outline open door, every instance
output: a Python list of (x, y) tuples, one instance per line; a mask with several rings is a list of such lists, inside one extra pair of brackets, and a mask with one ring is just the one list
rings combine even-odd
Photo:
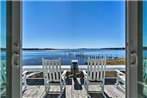
[(6, 97), (6, 90), (7, 92), (6, 85), (6, 1), (0, 1), (0, 98)]
[(140, 51), (140, 56), (138, 57), (139, 61), (139, 63), (137, 64), (139, 64), (138, 68), (137, 72), (138, 70), (138, 78), (137, 82), (138, 88), (138, 92), (139, 98), (147, 98), (147, 1), (142, 1), (140, 5), (140, 8), (138, 10), (140, 11), (139, 18), (140, 23), (139, 24), (139, 31), (142, 33), (139, 33), (139, 36), (142, 40), (139, 41), (140, 45), (140, 47), (141, 49), (137, 51)]
[(22, 97), (21, 94), (22, 89), (21, 88), (21, 50), (22, 45), (21, 42), (21, 3), (20, 1), (16, 1), (12, 2), (13, 1), (6, 1), (4, 0), (0, 1), (0, 10), (2, 18), (1, 16), (1, 27), (0, 36), (1, 40), (0, 49), (1, 49), (0, 54), (2, 58), (0, 58), (1, 63), (0, 66), (0, 88), (2, 88), (0, 92), (0, 97), (3, 98), (20, 98)]
[(140, 47), (139, 46), (138, 41), (139, 43), (138, 34), (138, 6), (139, 8), (138, 3), (140, 2), (134, 1), (127, 1), (126, 4), (126, 68), (127, 66), (126, 72), (127, 76), (126, 74), (126, 81), (127, 79), (126, 86), (126, 90), (127, 96), (125, 97), (130, 98), (138, 98), (137, 95), (138, 97), (137, 90), (137, 69), (139, 61), (138, 59), (139, 55), (139, 51), (138, 51)]
[(21, 74), (21, 59), (22, 45), (21, 38), (22, 40), (21, 33), (22, 33), (21, 28), (21, 2), (19, 1), (7, 1), (7, 15), (6, 22), (7, 20), (6, 27), (7, 25), (6, 31), (7, 49), (6, 57), (7, 73), (7, 89), (10, 89), (8, 90), (7, 91), (8, 97), (6, 98), (21, 98), (22, 96), (22, 92), (21, 86), (22, 88), (21, 79), (22, 75)]
[(127, 21), (126, 28), (127, 26), (126, 33), (126, 40), (127, 38), (126, 45), (126, 57), (127, 65), (127, 98), (146, 98), (147, 96), (147, 60), (146, 62), (147, 54), (147, 2), (145, 1), (128, 1), (126, 2), (127, 10), (126, 8), (127, 14), (126, 19), (127, 19), (126, 23)]

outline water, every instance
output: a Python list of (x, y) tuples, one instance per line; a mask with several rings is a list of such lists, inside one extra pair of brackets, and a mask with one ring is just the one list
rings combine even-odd
[(78, 64), (82, 65), (86, 64), (87, 60), (88, 57), (95, 58), (93, 57), (99, 58), (107, 56), (107, 59), (124, 58), (125, 58), (125, 50), (98, 50), (84, 49), (76, 50), (72, 49), (74, 50), (24, 50), (23, 53), (23, 65), (41, 65), (41, 62), (42, 58), (49, 59), (59, 59), (60, 57), (61, 61), (62, 66), (63, 65), (67, 65), (71, 64), (71, 60), (75, 59), (78, 60)]
[[(107, 59), (124, 58), (125, 58), (125, 50), (100, 50), (96, 49), (98, 50), (85, 49), (81, 49), (79, 50), (23, 50), (23, 52), (22, 61), (23, 65), (41, 65), (41, 62), (42, 58), (49, 59), (56, 59), (60, 58), (61, 60), (61, 64), (63, 65), (67, 65), (71, 64), (71, 60), (73, 59), (77, 59), (78, 60), (80, 65), (84, 65), (87, 61), (87, 58), (90, 57), (95, 57), (93, 56), (98, 57), (107, 56)], [(3, 60), (7, 59), (5, 58), (6, 54), (5, 51), (1, 51), (1, 59)], [(147, 58), (147, 50), (144, 50), (143, 53), (144, 58)]]

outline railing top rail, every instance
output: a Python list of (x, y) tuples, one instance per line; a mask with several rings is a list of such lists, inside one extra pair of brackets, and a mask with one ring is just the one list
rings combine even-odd
[[(25, 71), (43, 71), (42, 65), (23, 65), (22, 70)], [(116, 70), (125, 71), (125, 65), (106, 65), (106, 71), (115, 71)], [(71, 67), (71, 65), (61, 65), (61, 70), (66, 70), (70, 71)], [(87, 65), (78, 65), (80, 71), (81, 70), (85, 70), (87, 67)]]

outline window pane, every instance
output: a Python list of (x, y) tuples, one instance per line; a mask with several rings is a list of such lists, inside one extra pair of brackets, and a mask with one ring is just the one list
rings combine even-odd
[(145, 0), (143, 3), (143, 63), (142, 67), (143, 69), (143, 73), (142, 71), (143, 75), (142, 80), (139, 81), (142, 81), (143, 86), (143, 90), (142, 94), (147, 97), (147, 92), (146, 94), (147, 90), (147, 47), (146, 49), (147, 45), (147, 3)]
[(0, 1), (0, 17), (1, 15), (0, 20), (0, 98), (6, 98), (6, 1), (2, 0), (4, 1)]

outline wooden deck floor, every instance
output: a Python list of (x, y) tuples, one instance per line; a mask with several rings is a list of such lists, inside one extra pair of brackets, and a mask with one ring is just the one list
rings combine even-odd
[[(62, 97), (63, 98), (87, 98), (86, 95), (86, 94), (82, 81), (79, 80), (81, 79), (77, 79), (77, 81), (73, 81), (73, 79), (68, 79), (66, 89)], [(44, 94), (45, 87), (42, 85), (30, 85), (32, 86), (28, 86), (26, 91), (23, 94), (23, 98), (42, 98)], [(105, 89), (105, 93), (108, 98), (125, 98), (125, 93), (122, 92), (122, 91), (115, 87), (115, 86), (112, 82), (111, 84), (111, 79), (110, 79), (106, 81)], [(49, 93), (46, 98), (57, 98), (59, 94), (54, 93), (50, 94), (52, 93)], [(60, 90), (59, 86), (51, 86), (51, 91), (58, 92)], [(89, 94), (93, 97), (91, 98), (103, 98), (102, 94)], [(98, 87), (94, 85), (91, 85), (89, 88), (89, 90), (98, 90)]]

